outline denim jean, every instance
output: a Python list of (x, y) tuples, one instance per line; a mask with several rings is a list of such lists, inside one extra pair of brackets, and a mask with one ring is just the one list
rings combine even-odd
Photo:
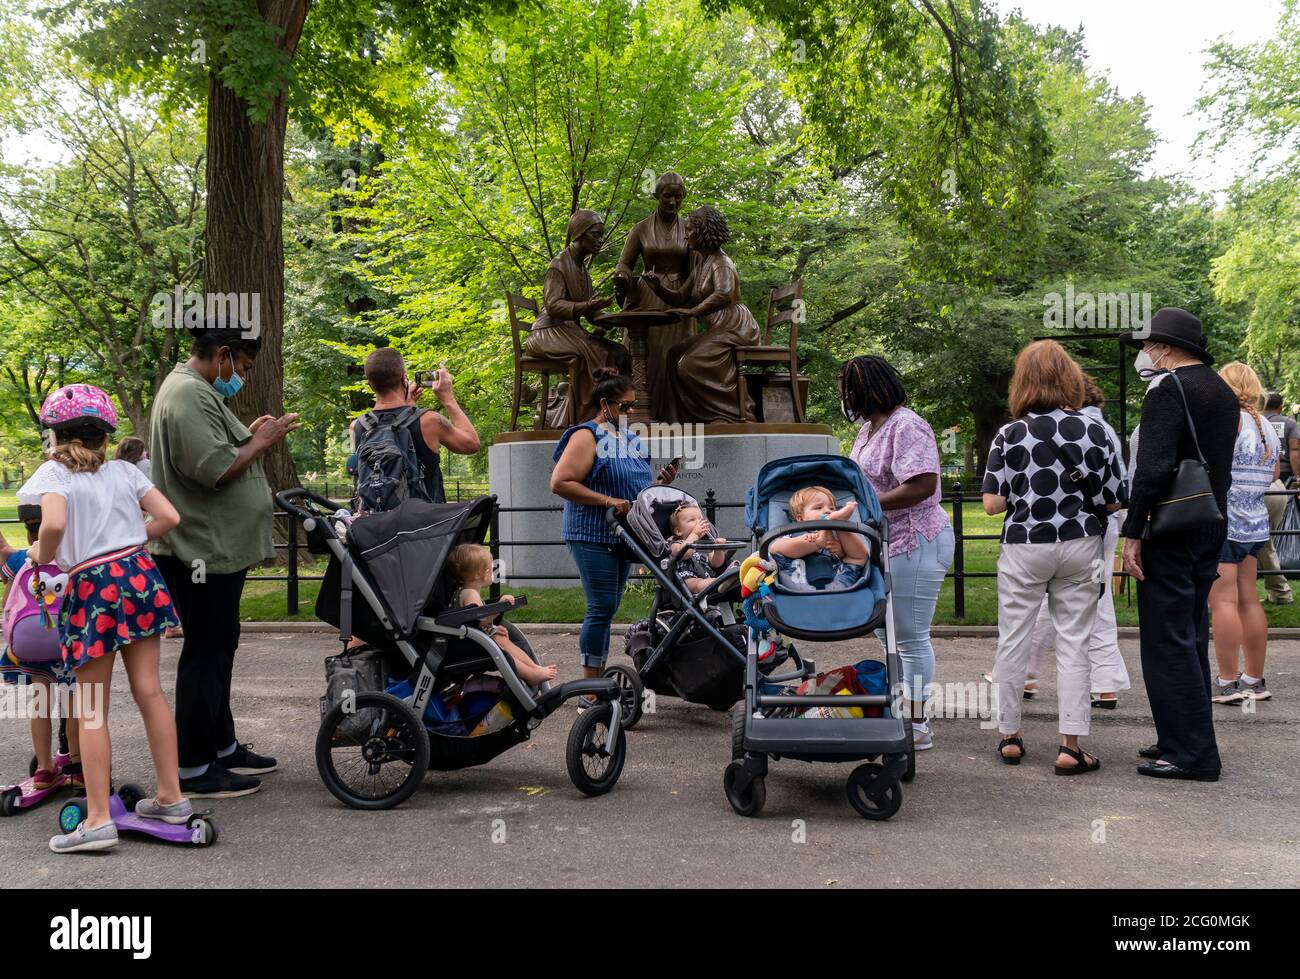
[[(934, 652), (930, 636), (930, 629), (943, 580), (954, 559), (955, 541), (951, 527), (947, 527), (930, 542), (919, 531), (915, 535), (916, 546), (907, 553), (890, 557), (890, 575), (892, 580), (893, 618), (897, 648), (903, 668), (906, 696), (910, 701), (925, 702), (934, 676)], [(883, 644), (885, 638), (882, 630), (876, 634)]]
[(581, 629), (579, 642), (582, 666), (598, 668), (603, 667), (607, 658), (613, 618), (618, 609), (632, 565), (620, 558), (613, 544), (574, 540), (570, 540), (566, 542), (578, 570), (587, 601), (587, 607)]

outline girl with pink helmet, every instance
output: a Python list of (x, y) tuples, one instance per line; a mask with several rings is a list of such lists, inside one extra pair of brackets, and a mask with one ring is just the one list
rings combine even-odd
[[(108, 697), (115, 658), (121, 652), (133, 695), (144, 721), (157, 776), (157, 797), (138, 802), (137, 815), (183, 824), (194, 810), (180, 793), (174, 716), (162, 692), (159, 673), (160, 638), (166, 628), (179, 624), (167, 588), (144, 544), (174, 529), (180, 519), (174, 507), (135, 465), (119, 460), (106, 461), (106, 442), (117, 426), (117, 413), (108, 395), (94, 386), (74, 383), (54, 391), (44, 402), (39, 417), (51, 436), (47, 444), (48, 459), (17, 492), (19, 503), (42, 506), (41, 527), (28, 555), (35, 565), (55, 563), (69, 575), (58, 624), (63, 661), (75, 672), (81, 751), (87, 797), (87, 817), (73, 832), (52, 838), (50, 846), (56, 853), (107, 849), (117, 844), (117, 828), (109, 814), (111, 747), (107, 723)], [(153, 519), (146, 525), (141, 510)]]

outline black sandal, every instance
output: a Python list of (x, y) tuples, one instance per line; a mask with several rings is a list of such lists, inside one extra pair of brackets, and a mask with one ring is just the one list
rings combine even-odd
[[(1067, 766), (1053, 765), (1056, 775), (1069, 776), (1082, 774), (1098, 770), (1101, 766), (1099, 758), (1081, 750), (1072, 749), (1066, 746), (1060, 746), (1057, 754), (1063, 753), (1075, 759), (1077, 764), (1073, 766)], [(1091, 763), (1085, 760), (1091, 758)]]
[[(1025, 754), (1025, 747), (1022, 737), (1006, 737), (1001, 740), (997, 748), (997, 752), (1003, 763), (1010, 765), (1019, 765)], [(1020, 752), (1017, 756), (1007, 756), (1003, 753), (1003, 749), (1008, 746), (1015, 746), (1019, 748)]]
[(1091, 701), (1092, 708), (1099, 709), (1106, 709), (1113, 710), (1117, 708), (1118, 704), (1118, 697), (1106, 698), (1098, 697), (1094, 697)]

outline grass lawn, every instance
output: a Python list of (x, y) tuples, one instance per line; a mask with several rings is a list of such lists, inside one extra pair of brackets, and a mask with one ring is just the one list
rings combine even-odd
[[(299, 587), (299, 614), (291, 617), (286, 607), (287, 589), (283, 581), (249, 581), (244, 594), (241, 610), (244, 621), (313, 621), (319, 582), (301, 581)], [(954, 613), (954, 579), (944, 581), (935, 618), (935, 624), (988, 625), (997, 623), (996, 578), (967, 578), (965, 584), (965, 615), (959, 619)], [(511, 617), (516, 622), (581, 622), (586, 604), (582, 590), (577, 586), (515, 589), (529, 596), (530, 604)], [(970, 572), (996, 572), (998, 540), (965, 540), (965, 571)], [(648, 614), (652, 594), (650, 582), (630, 582), (616, 619), (620, 621), (633, 621)], [(976, 503), (963, 505), (963, 532), (967, 535), (998, 535), (1002, 517), (987, 517)], [(1300, 627), (1300, 602), (1290, 606), (1265, 606), (1270, 624), (1275, 627)], [(1137, 625), (1136, 599), (1131, 589), (1116, 594), (1116, 614), (1120, 625)], [(1, 490), (0, 495), (0, 520), (16, 520), (15, 490)], [(25, 530), (19, 523), (0, 523), (5, 537), (12, 546), (26, 546)], [(304, 551), (300, 557), (300, 574), (323, 574), (324, 562), (311, 561)], [(266, 569), (262, 573), (284, 575), (284, 569)], [(1293, 582), (1293, 589), (1300, 592), (1300, 582)], [(1264, 592), (1262, 583), (1258, 587), (1262, 598)]]

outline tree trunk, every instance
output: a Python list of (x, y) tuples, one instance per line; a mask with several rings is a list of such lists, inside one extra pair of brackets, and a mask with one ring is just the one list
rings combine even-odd
[[(209, 78), (206, 154), (207, 215), (206, 220), (204, 282), (206, 292), (246, 294), (258, 297), (262, 346), (254, 371), (231, 407), (245, 423), (265, 414), (278, 416), (284, 412), (283, 395), (284, 250), (283, 243), (284, 146), (287, 112), (283, 93), (274, 100), (264, 121), (254, 122), (249, 116), (249, 106), (211, 72)], [(310, 4), (305, 0), (259, 0), (259, 10), (268, 22), (281, 29), (280, 48), (292, 58)], [(266, 474), (274, 492), (297, 484), (297, 475), (285, 442), (263, 456)]]

